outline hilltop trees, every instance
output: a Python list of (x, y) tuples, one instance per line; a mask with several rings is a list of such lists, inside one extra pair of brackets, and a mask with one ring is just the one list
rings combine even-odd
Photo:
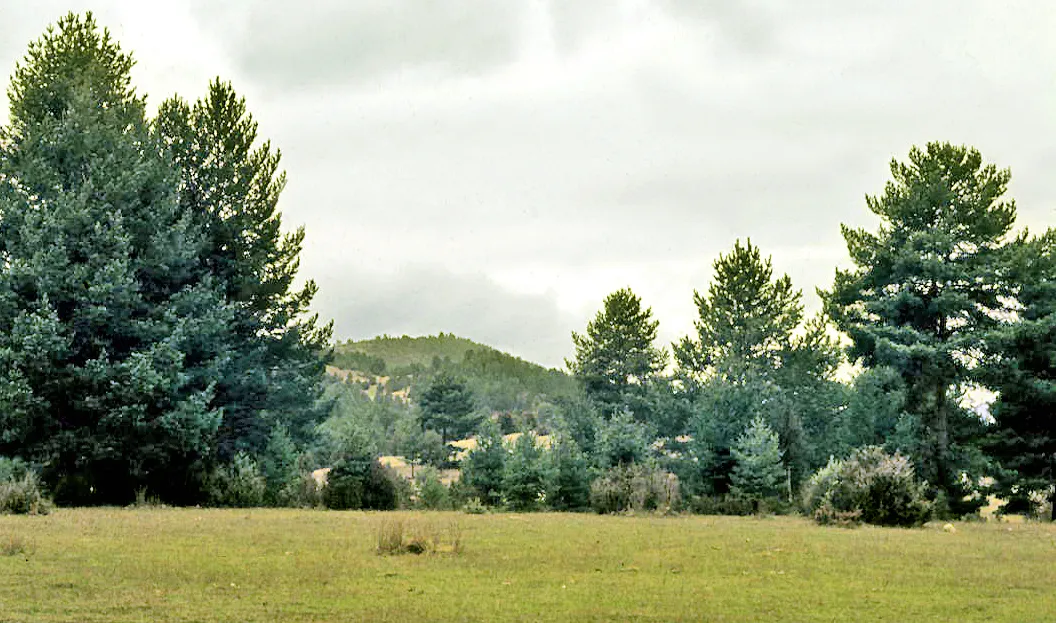
[(842, 227), (855, 269), (838, 271), (832, 289), (824, 295), (827, 310), (852, 340), (851, 357), (869, 367), (886, 366), (898, 371), (905, 384), (907, 410), (918, 419), (924, 448), (921, 475), (936, 487), (949, 493), (951, 503), (960, 499), (963, 493), (959, 474), (966, 466), (965, 444), (979, 431), (979, 419), (957, 406), (958, 388), (972, 378), (971, 367), (978, 358), (979, 347), (1004, 311), (1002, 297), (1010, 294), (1000, 270), (1004, 243), (1015, 217), (1015, 203), (1003, 197), (1011, 174), (983, 161), (977, 150), (945, 143), (929, 143), (924, 149), (912, 148), (907, 162), (891, 161), (892, 180), (881, 195), (866, 198), (867, 207), (882, 220), (876, 233)]

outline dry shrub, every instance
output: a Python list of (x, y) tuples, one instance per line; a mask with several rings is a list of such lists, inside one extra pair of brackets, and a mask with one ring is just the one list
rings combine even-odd
[(423, 554), (459, 554), (463, 550), (462, 527), (456, 520), (444, 521), (437, 519), (413, 518), (382, 518), (375, 527), (375, 550), (378, 555)]
[(28, 540), (23, 537), (16, 535), (9, 536), (0, 538), (0, 555), (9, 557), (19, 555), (27, 557), (32, 554), (35, 548)]
[(18, 479), (11, 478), (5, 481), (0, 481), (0, 514), (14, 514), (45, 515), (49, 513), (52, 505), (50, 500), (44, 495), (37, 476), (33, 471), (27, 471)]

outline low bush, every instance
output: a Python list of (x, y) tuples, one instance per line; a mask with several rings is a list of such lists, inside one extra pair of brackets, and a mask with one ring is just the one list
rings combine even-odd
[(446, 510), (451, 508), (451, 496), (448, 488), (440, 479), (439, 472), (435, 468), (427, 466), (419, 471), (415, 478), (417, 493), (417, 502), (419, 507), (428, 510)]
[(694, 496), (686, 501), (686, 507), (691, 513), (705, 515), (727, 515), (734, 516), (767, 515), (771, 514), (782, 515), (788, 514), (794, 511), (793, 505), (776, 498), (762, 498), (734, 493), (724, 495), (700, 496)]
[(0, 482), (0, 514), (14, 514), (45, 515), (50, 512), (52, 505), (50, 500), (45, 496), (40, 484), (39, 479), (35, 472), (26, 469), (20, 477), (10, 477)]
[(35, 549), (32, 543), (23, 537), (16, 535), (12, 535), (0, 538), (0, 555), (7, 557), (21, 555), (27, 558), (33, 553)]
[(242, 508), (258, 507), (264, 504), (267, 486), (266, 481), (257, 464), (249, 454), (242, 452), (236, 454), (230, 464), (218, 466), (207, 478), (206, 491), (210, 504), (216, 506)]
[(605, 514), (632, 511), (651, 511), (670, 512), (678, 507), (680, 500), (678, 479), (674, 475), (655, 467), (638, 464), (628, 464), (611, 467), (592, 483), (590, 495), (591, 507), (598, 513)]
[(375, 529), (375, 552), (380, 555), (421, 554), (460, 554), (463, 546), (461, 525), (453, 521), (439, 521), (423, 519), (385, 518), (379, 521)]
[(391, 510), (396, 508), (399, 500), (399, 482), (402, 478), (392, 470), (382, 465), (375, 459), (356, 459), (350, 458), (337, 461), (327, 476), (327, 482), (322, 493), (323, 505), (330, 509), (341, 510), (366, 509), (371, 510)]
[(879, 447), (872, 446), (855, 450), (845, 461), (830, 460), (829, 464), (817, 471), (804, 488), (803, 503), (805, 511), (821, 524), (851, 525), (859, 522), (891, 526), (919, 526), (931, 517), (932, 506), (925, 496), (925, 485), (917, 480), (911, 462), (900, 454), (888, 455)]

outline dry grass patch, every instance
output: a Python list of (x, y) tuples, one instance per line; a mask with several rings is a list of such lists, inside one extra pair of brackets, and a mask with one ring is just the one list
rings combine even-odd
[(375, 527), (375, 550), (378, 555), (423, 554), (458, 554), (462, 552), (463, 542), (463, 532), (460, 524), (456, 520), (435, 518), (426, 516), (420, 517), (393, 516), (379, 519)]

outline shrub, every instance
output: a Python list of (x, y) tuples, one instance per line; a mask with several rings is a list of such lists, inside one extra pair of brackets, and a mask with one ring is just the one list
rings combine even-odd
[(463, 512), (470, 514), (485, 514), (487, 511), (487, 507), (481, 502), (479, 498), (474, 497), (467, 501), (462, 507)]
[(440, 479), (438, 471), (432, 467), (423, 467), (416, 476), (417, 497), (418, 505), (422, 508), (430, 510), (445, 510), (451, 507), (451, 498), (448, 488)]
[(676, 509), (680, 501), (678, 480), (674, 475), (654, 467), (639, 464), (618, 465), (609, 469), (592, 483), (590, 495), (591, 506), (596, 512), (604, 514), (631, 511), (646, 511), (655, 510), (666, 512)]
[(397, 480), (402, 478), (390, 469), (383, 466), (375, 459), (365, 459), (348, 458), (337, 461), (329, 473), (322, 495), (324, 505), (329, 509), (342, 510), (354, 509), (391, 510), (397, 507), (399, 496)]
[(230, 464), (217, 466), (207, 479), (206, 490), (211, 505), (240, 508), (258, 507), (264, 504), (266, 491), (266, 481), (253, 458), (244, 452), (238, 452)]
[(27, 470), (18, 478), (10, 477), (0, 482), (0, 514), (13, 514), (46, 515), (51, 511), (51, 502), (44, 494), (41, 488), (38, 477), (35, 472)]
[(385, 518), (378, 522), (375, 529), (375, 552), (380, 555), (419, 554), (460, 554), (463, 547), (461, 524), (451, 521), (444, 522), (419, 519), (393, 518)]
[(803, 499), (805, 510), (820, 523), (851, 524), (861, 521), (871, 524), (893, 526), (912, 526), (921, 525), (930, 518), (932, 507), (925, 497), (925, 485), (916, 480), (911, 461), (898, 453), (889, 456), (879, 447), (871, 446), (855, 450), (845, 461), (832, 460), (812, 477), (804, 489)]

